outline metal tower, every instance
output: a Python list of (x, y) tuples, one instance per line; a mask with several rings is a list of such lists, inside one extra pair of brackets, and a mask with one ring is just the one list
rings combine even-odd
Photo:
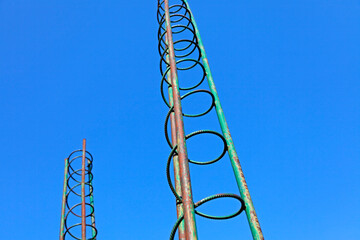
[(61, 221), (60, 230), (60, 240), (68, 240), (72, 239), (83, 240), (96, 240), (97, 232), (95, 225), (94, 205), (92, 179), (93, 181), (93, 174), (91, 173), (93, 160), (92, 156), (86, 149), (86, 141), (84, 138), (82, 148), (83, 149), (74, 151), (65, 160), (65, 166), (64, 183), (62, 203)]
[[(169, 185), (176, 199), (177, 213), (178, 218), (171, 232), (170, 239), (174, 239), (176, 231), (178, 231), (179, 239), (194, 240), (198, 239), (195, 217), (196, 214), (203, 217), (213, 219), (228, 219), (238, 215), (245, 210), (250, 227), (253, 239), (260, 240), (264, 239), (245, 179), (224, 114), (215, 86), (199, 31), (188, 3), (186, 0), (171, 0), (173, 5), (169, 6), (169, 0), (158, 0), (157, 20), (159, 24), (158, 37), (159, 42), (158, 47), (160, 58), (160, 71), (162, 76), (161, 85), (162, 98), (169, 109), (165, 122), (165, 136), (171, 150), (167, 163), (167, 177)], [(193, 201), (191, 182), (189, 168), (189, 163), (201, 165), (211, 164), (221, 159), (227, 151), (228, 153), (239, 191), (241, 196), (233, 194), (219, 194), (211, 196), (197, 202)], [(224, 152), (217, 158), (207, 162), (199, 162), (188, 159), (186, 142), (189, 138), (200, 134), (212, 134), (221, 138), (224, 143)], [(241, 204), (241, 208), (234, 214), (227, 216), (212, 216), (196, 211), (197, 207), (211, 200), (225, 197), (236, 198)], [(216, 112), (222, 133), (209, 130), (201, 130), (185, 135), (183, 117), (200, 117), (208, 113), (214, 108)], [(181, 101), (188, 96), (199, 93), (208, 94), (212, 97), (212, 103), (208, 110), (199, 114), (191, 115), (183, 112)], [(183, 71), (202, 71), (202, 76), (197, 83), (190, 87), (181, 87), (178, 82), (184, 79), (178, 79), (178, 73)], [(174, 170), (174, 185), (170, 176), (170, 164), (173, 160)], [(209, 90), (197, 89), (207, 79)], [(171, 141), (168, 132), (168, 125), (170, 121)], [(168, 98), (163, 90), (167, 87)]]

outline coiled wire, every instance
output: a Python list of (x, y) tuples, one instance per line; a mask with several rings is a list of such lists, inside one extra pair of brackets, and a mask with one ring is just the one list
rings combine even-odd
[[(65, 202), (66, 207), (65, 218), (65, 224), (64, 239), (71, 239), (82, 240), (81, 235), (81, 208), (82, 204), (81, 199), (81, 183), (82, 169), (81, 167), (83, 150), (77, 150), (72, 152), (67, 159), (68, 174), (66, 181), (67, 188)], [(87, 179), (85, 182), (85, 187), (86, 191), (85, 195), (86, 215), (86, 235), (92, 237), (88, 237), (87, 240), (96, 240), (97, 232), (95, 225), (95, 221), (93, 197), (93, 187), (92, 185), (93, 175), (91, 171), (93, 166), (93, 157), (87, 150), (85, 153), (86, 164), (85, 167), (85, 178)]]
[[(181, 0), (177, 0), (175, 4), (169, 6), (169, 11), (171, 26), (173, 37), (173, 44), (175, 55), (176, 66), (178, 72), (185, 71), (193, 71), (195, 75), (201, 73), (198, 81), (192, 84), (192, 86), (183, 87), (179, 81), (179, 89), (183, 91), (186, 90), (189, 92), (181, 96), (181, 100), (191, 95), (202, 93), (209, 94), (212, 100), (210, 105), (205, 112), (197, 114), (189, 114), (183, 113), (183, 117), (189, 117), (194, 118), (203, 116), (212, 111), (215, 106), (215, 99), (213, 95), (210, 91), (202, 89), (196, 89), (202, 84), (206, 78), (206, 72), (201, 59), (201, 53), (192, 19), (191, 13), (185, 2)], [(177, 193), (170, 176), (170, 167), (171, 161), (177, 154), (177, 145), (173, 146), (170, 140), (168, 129), (168, 125), (170, 117), (174, 110), (165, 96), (164, 89), (166, 86), (171, 89), (171, 82), (168, 78), (170, 68), (170, 64), (167, 58), (169, 51), (169, 47), (166, 38), (166, 26), (164, 0), (158, 0), (158, 4), (157, 19), (159, 24), (158, 37), (158, 49), (160, 57), (160, 72), (162, 76), (160, 87), (162, 99), (169, 108), (165, 121), (164, 131), (166, 140), (171, 150), (166, 166), (166, 173), (169, 186), (176, 199), (178, 205), (182, 203), (181, 196)], [(232, 218), (238, 215), (245, 210), (245, 205), (243, 200), (239, 195), (226, 193), (224, 194), (218, 194), (210, 196), (199, 201), (194, 204), (196, 214), (206, 218), (219, 220)], [(202, 213), (196, 210), (197, 207), (205, 203), (220, 198), (232, 198), (238, 200), (241, 205), (240, 209), (236, 212), (230, 215), (224, 216), (213, 216)], [(206, 165), (214, 163), (220, 160), (228, 151), (226, 141), (222, 134), (212, 130), (199, 130), (186, 135), (185, 140), (200, 134), (211, 134), (220, 138), (223, 143), (223, 150), (219, 157), (205, 162), (189, 159), (189, 162), (198, 165)], [(180, 224), (184, 218), (181, 214), (173, 228), (170, 235), (170, 240), (174, 239), (175, 234)]]

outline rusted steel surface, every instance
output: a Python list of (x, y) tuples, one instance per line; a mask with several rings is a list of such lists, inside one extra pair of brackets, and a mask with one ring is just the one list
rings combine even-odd
[[(64, 189), (65, 199), (63, 195), (62, 221), (60, 231), (60, 240), (68, 240), (72, 239), (81, 240), (96, 240), (97, 234), (97, 230), (95, 226), (94, 204), (93, 197), (93, 186), (92, 184), (93, 176), (91, 172), (92, 168), (93, 157), (86, 149), (86, 141), (84, 138), (82, 149), (80, 150), (73, 151), (66, 160)], [(92, 223), (87, 225), (87, 220)], [(92, 234), (90, 233), (90, 227)]]
[[(245, 210), (245, 205), (249, 208), (253, 207), (250, 199), (245, 195), (246, 191), (243, 187), (244, 183), (238, 184), (241, 196), (230, 193), (223, 193), (210, 196), (199, 201), (194, 204), (191, 189), (187, 188), (183, 183), (187, 183), (191, 186), (189, 167), (189, 163), (203, 166), (218, 162), (228, 151), (237, 181), (244, 180), (243, 175), (238, 178), (239, 168), (238, 160), (234, 156), (234, 147), (231, 138), (222, 110), (209, 67), (202, 42), (201, 41), (196, 24), (186, 1), (182, 0), (173, 0), (173, 5), (169, 6), (169, 0), (158, 0), (158, 12), (157, 16), (159, 25), (158, 37), (159, 41), (158, 49), (161, 58), (160, 63), (160, 71), (162, 76), (161, 85), (161, 94), (165, 104), (169, 107), (169, 111), (165, 121), (165, 137), (171, 149), (172, 149), (167, 161), (167, 179), (169, 186), (177, 201), (177, 220), (170, 234), (170, 240), (174, 239), (177, 231), (180, 239), (197, 239), (197, 231), (195, 223), (195, 214), (202, 217), (216, 220), (227, 219), (235, 217)], [(186, 140), (200, 134), (209, 134), (219, 137), (223, 143), (223, 151), (217, 158), (206, 161), (199, 161), (187, 158)], [(215, 108), (220, 124), (222, 130), (222, 134), (212, 130), (199, 130), (185, 135), (184, 130), (183, 117), (188, 117), (195, 118), (203, 116), (210, 112)], [(213, 216), (197, 211), (197, 207), (208, 202), (220, 198), (232, 198), (238, 200), (241, 204), (241, 208), (236, 212), (232, 214), (224, 216)], [(206, 94), (210, 96), (212, 100), (210, 107), (206, 111), (195, 114), (186, 114), (182, 112), (181, 104), (181, 100), (193, 94)], [(180, 87), (177, 72), (178, 71), (192, 71), (197, 77), (200, 69), (203, 74), (202, 78), (195, 84), (190, 87)], [(210, 90), (197, 89), (204, 81), (206, 77)], [(172, 160), (174, 167), (174, 177), (175, 187), (170, 174), (170, 166)], [(164, 89), (166, 85), (168, 88), (169, 98), (165, 98)], [(170, 121), (171, 131), (171, 141), (167, 129)], [(254, 235), (253, 228), (249, 220), (250, 226), (253, 233), (254, 239), (261, 239)], [(188, 229), (193, 226), (196, 231), (195, 236), (193, 231)], [(191, 201), (187, 201), (185, 197), (190, 197)], [(195, 224), (188, 226), (191, 220)], [(181, 97), (180, 93), (187, 90)], [(190, 204), (190, 209), (186, 206)], [(183, 228), (185, 237), (182, 233)]]
[(171, 82), (173, 94), (174, 114), (176, 128), (177, 134), (177, 149), (179, 162), (180, 178), (182, 194), (183, 210), (184, 214), (185, 234), (187, 240), (193, 240), (197, 239), (197, 233), (195, 219), (194, 205), (192, 197), (192, 192), (190, 178), (189, 165), (186, 148), (182, 109), (181, 104), (180, 92), (178, 84), (177, 73), (177, 69), (175, 60), (175, 56), (173, 44), (171, 24), (169, 12), (169, 4), (168, 0), (165, 0), (165, 9), (166, 29), (166, 33), (168, 44)]
[(239, 190), (241, 195), (245, 202), (246, 208), (246, 212), (251, 231), (254, 239), (258, 240), (262, 240), (264, 239), (263, 235), (250, 195), (243, 171), (241, 167), (239, 159), (237, 154), (235, 148), (225, 117), (218, 95), (210, 69), (210, 68), (203, 43), (199, 31), (192, 13), (188, 4), (187, 0), (183, 0), (191, 14), (191, 19), (193, 24), (195, 28), (195, 32), (196, 36), (200, 49), (202, 58), (204, 65), (209, 86), (212, 93), (215, 98), (215, 102), (217, 115), (219, 120), (222, 131), (227, 143), (228, 151), (233, 169)]
[[(175, 155), (174, 157), (173, 155), (174, 175), (175, 189), (177, 193), (181, 196), (181, 186), (180, 175), (179, 160), (177, 155)], [(172, 145), (175, 146), (177, 145), (177, 138), (176, 125), (174, 116), (174, 112), (170, 113), (170, 117), (171, 135)], [(186, 239), (185, 232), (184, 222), (181, 222), (178, 230), (179, 240), (184, 240)], [(182, 203), (177, 199), (176, 198), (177, 217), (180, 218), (183, 214), (183, 210)], [(168, 89), (169, 97), (169, 103), (172, 108), (173, 106), (173, 93), (172, 88), (170, 85)], [(168, 79), (171, 79), (171, 74), (169, 70), (168, 75)], [(167, 53), (166, 59), (169, 61), (169, 57)]]
[[(180, 196), (182, 195), (181, 186), (179, 160), (177, 155), (176, 154), (173, 158), (174, 170), (175, 184), (175, 188), (176, 192), (180, 194)], [(173, 116), (170, 116), (170, 120), (172, 129), (172, 140), (174, 147), (176, 144), (176, 132), (174, 126), (175, 128), (175, 120)], [(184, 240), (186, 239), (184, 222), (181, 222), (178, 230), (179, 236), (179, 240)], [(181, 202), (177, 200), (176, 202), (177, 212), (177, 217), (180, 218), (183, 214), (183, 209), (182, 204)]]
[(82, 201), (81, 206), (81, 215), (82, 221), (81, 225), (82, 233), (82, 240), (86, 240), (86, 200), (85, 193), (85, 174), (86, 156), (86, 139), (83, 139), (82, 150), (82, 159), (81, 184), (81, 197)]

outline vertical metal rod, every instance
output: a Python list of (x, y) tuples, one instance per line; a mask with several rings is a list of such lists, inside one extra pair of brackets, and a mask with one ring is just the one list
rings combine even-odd
[(82, 171), (81, 190), (81, 197), (82, 199), (81, 210), (82, 224), (81, 222), (82, 230), (82, 240), (86, 240), (86, 210), (85, 191), (85, 176), (86, 150), (86, 139), (83, 139), (82, 154)]
[[(176, 154), (173, 158), (174, 171), (175, 185), (175, 189), (179, 196), (181, 196), (181, 188), (180, 175), (179, 160), (177, 155)], [(177, 145), (177, 136), (175, 118), (173, 111), (170, 115), (171, 133), (171, 137), (172, 145), (175, 146)], [(179, 226), (178, 230), (178, 234), (179, 240), (185, 240), (185, 233), (184, 222), (182, 221)], [(183, 209), (182, 204), (177, 201), (176, 199), (177, 217), (180, 218), (183, 214)], [(169, 98), (169, 102), (170, 108), (173, 107), (173, 93), (171, 85), (169, 85), (168, 88)], [(167, 79), (171, 79), (171, 73), (169, 70), (167, 74)], [(169, 55), (167, 52), (166, 57), (166, 61), (169, 62)], [(168, 44), (167, 37), (166, 35), (165, 38), (166, 44)]]
[(211, 91), (215, 98), (215, 103), (217, 115), (219, 120), (222, 131), (227, 143), (228, 151), (230, 158), (233, 170), (241, 196), (245, 202), (246, 208), (246, 212), (248, 220), (252, 234), (254, 240), (262, 240), (264, 239), (260, 225), (253, 205), (245, 178), (244, 174), (242, 170), (238, 156), (236, 152), (235, 148), (225, 117), (223, 110), (221, 106), (220, 101), (214, 82), (210, 69), (204, 46), (197, 26), (189, 5), (187, 0), (183, 0), (187, 6), (191, 14), (192, 22), (195, 28), (196, 35), (200, 49), (204, 66), (206, 71), (207, 80)]
[[(181, 192), (180, 171), (179, 164), (179, 160), (177, 155), (173, 156), (174, 171), (175, 185), (175, 189), (179, 196), (182, 196)], [(176, 138), (176, 126), (175, 122), (174, 113), (171, 113), (170, 118), (171, 128), (172, 144), (173, 146), (177, 145)], [(186, 240), (185, 235), (184, 222), (182, 221), (179, 226), (178, 230), (179, 240)], [(177, 211), (177, 216), (178, 218), (182, 216), (183, 214), (183, 209), (182, 204), (177, 201), (176, 203)], [(172, 89), (170, 86), (168, 90), (169, 92), (169, 102), (170, 106), (173, 106)]]
[(66, 196), (67, 185), (68, 171), (68, 160), (69, 159), (65, 158), (65, 163), (64, 178), (63, 191), (62, 202), (61, 219), (60, 231), (60, 235), (59, 239), (62, 240), (64, 240), (64, 230), (65, 218), (65, 214)]
[[(180, 175), (180, 171), (179, 160), (177, 155), (176, 154), (173, 158), (174, 169), (175, 185), (175, 189), (179, 196), (182, 196), (181, 185)], [(177, 145), (176, 138), (176, 128), (174, 114), (172, 113), (170, 117), (171, 126), (172, 142), (173, 146)], [(182, 221), (179, 226), (178, 231), (179, 240), (184, 240), (186, 239), (184, 222)], [(182, 204), (177, 201), (179, 200), (176, 201), (177, 213), (177, 217), (180, 218), (183, 214), (183, 208)], [(170, 97), (169, 99), (170, 107), (171, 105), (172, 107), (173, 103), (172, 97)], [(173, 89), (169, 88), (169, 95), (172, 94), (172, 90)]]
[(180, 92), (178, 84), (177, 73), (177, 69), (175, 59), (175, 55), (172, 36), (171, 21), (170, 19), (169, 4), (168, 0), (165, 0), (165, 6), (166, 30), (167, 38), (169, 49), (169, 58), (171, 73), (171, 82), (173, 94), (174, 112), (175, 121), (177, 133), (177, 149), (179, 161), (180, 177), (182, 193), (182, 197), (184, 216), (185, 230), (186, 240), (194, 240), (198, 239), (197, 234), (195, 218), (194, 205), (192, 197), (192, 192), (190, 179), (189, 164), (187, 154), (185, 139), (184, 126), (182, 116), (183, 116), (182, 111), (181, 105)]

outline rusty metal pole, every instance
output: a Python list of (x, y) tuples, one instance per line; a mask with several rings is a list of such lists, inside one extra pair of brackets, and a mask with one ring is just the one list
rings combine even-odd
[[(177, 193), (181, 196), (181, 188), (180, 175), (179, 160), (177, 155), (174, 155), (173, 160), (174, 167), (175, 189)], [(177, 135), (175, 119), (174, 112), (170, 113), (171, 136), (172, 145), (175, 146), (177, 145)], [(182, 221), (179, 226), (178, 233), (179, 240), (184, 240), (186, 239), (185, 235), (185, 231), (184, 224)], [(177, 216), (179, 219), (183, 214), (183, 208), (181, 203), (176, 200)], [(169, 101), (170, 107), (173, 107), (174, 103), (173, 102), (173, 91), (171, 85), (168, 86)], [(171, 79), (171, 73), (169, 70), (167, 74), (167, 79)], [(169, 62), (169, 53), (167, 53), (166, 56), (166, 61)], [(167, 45), (168, 43), (167, 38), (165, 35), (166, 43)]]
[(60, 234), (59, 238), (60, 240), (64, 240), (64, 232), (65, 218), (65, 214), (66, 196), (67, 185), (68, 171), (68, 160), (69, 159), (65, 158), (65, 163), (64, 178), (63, 191), (62, 202), (61, 217)]
[(81, 214), (82, 220), (81, 222), (82, 240), (86, 240), (86, 210), (85, 191), (85, 174), (86, 156), (86, 139), (83, 139), (82, 154), (82, 171), (81, 190), (81, 196), (82, 200), (81, 207)]
[[(176, 154), (173, 158), (174, 169), (175, 185), (175, 189), (179, 196), (182, 196), (181, 188), (181, 184), (180, 175), (181, 177), (180, 171), (179, 160), (177, 155)], [(176, 126), (175, 122), (174, 113), (171, 113), (170, 119), (171, 129), (172, 142), (173, 146), (177, 145), (176, 138), (177, 135), (176, 130)], [(181, 222), (178, 230), (179, 236), (179, 240), (186, 240), (184, 223), (182, 222)], [(177, 213), (177, 217), (180, 218), (183, 214), (183, 208), (181, 203), (177, 200), (176, 203)], [(173, 89), (169, 88), (169, 100), (170, 106), (173, 106), (172, 94), (172, 90)]]
[[(175, 187), (176, 192), (181, 196), (181, 188), (180, 175), (179, 160), (177, 155), (174, 155), (173, 160), (174, 167)], [(173, 146), (177, 145), (176, 137), (177, 135), (176, 130), (176, 126), (174, 113), (170, 113), (171, 134), (172, 142)], [(178, 230), (179, 234), (179, 240), (184, 240), (186, 239), (185, 234), (184, 224), (185, 223), (181, 222)], [(183, 208), (181, 203), (177, 201), (176, 200), (177, 213), (177, 217), (180, 218), (183, 214)], [(173, 105), (173, 100), (172, 96), (173, 92), (171, 87), (170, 86), (168, 90), (169, 92), (169, 103), (172, 108)], [(168, 74), (169, 78), (167, 79), (170, 79), (170, 73)]]
[(173, 94), (174, 112), (175, 123), (177, 132), (177, 149), (179, 162), (180, 178), (182, 194), (182, 203), (184, 214), (184, 219), (186, 240), (198, 240), (195, 218), (194, 205), (192, 196), (192, 192), (190, 178), (189, 165), (185, 140), (184, 126), (182, 116), (183, 116), (181, 104), (180, 92), (178, 84), (177, 73), (177, 69), (175, 59), (175, 55), (172, 36), (171, 22), (170, 17), (169, 8), (169, 4), (168, 0), (164, 0), (165, 8), (166, 29), (166, 33), (169, 49), (169, 55), (171, 78), (171, 82)]

